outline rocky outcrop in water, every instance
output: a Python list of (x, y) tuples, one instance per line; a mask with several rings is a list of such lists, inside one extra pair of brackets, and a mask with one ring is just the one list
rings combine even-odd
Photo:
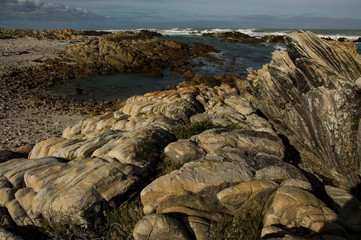
[(206, 37), (221, 38), (226, 41), (233, 43), (251, 44), (255, 45), (260, 44), (266, 42), (279, 43), (283, 43), (284, 41), (283, 36), (277, 36), (267, 35), (259, 38), (247, 35), (248, 34), (232, 31), (234, 32), (214, 33), (205, 33), (201, 36)]
[(325, 183), (349, 189), (360, 183), (361, 165), (360, 143), (361, 95), (357, 92), (356, 83), (361, 76), (361, 57), (356, 52), (356, 48), (352, 43), (336, 42), (329, 42), (319, 38), (311, 32), (291, 33), (286, 38), (288, 51), (274, 51), (271, 63), (266, 65), (260, 70), (251, 72), (248, 78), (250, 94), (249, 98), (254, 106), (265, 114), (279, 134), (286, 136), (291, 144), (298, 150), (301, 158), (299, 163), (300, 167), (321, 177)]
[[(164, 70), (183, 72), (190, 66), (190, 62), (193, 58), (206, 56), (211, 52), (217, 52), (214, 48), (201, 44), (187, 45), (168, 40), (159, 39), (159, 33), (143, 30), (137, 33), (131, 32), (124, 32), (110, 33), (87, 31), (77, 31), (69, 29), (41, 31), (0, 29), (0, 34), (11, 34), (16, 37), (26, 39), (31, 39), (31, 43), (36, 47), (45, 48), (37, 45), (37, 39), (57, 44), (54, 40), (60, 40), (62, 45), (69, 45), (66, 51), (62, 50), (54, 57), (40, 57), (48, 54), (38, 50), (39, 59), (30, 59), (37, 64), (24, 67), (20, 64), (0, 72), (0, 91), (3, 102), (9, 102), (12, 98), (28, 99), (38, 105), (46, 105), (36, 97), (32, 97), (48, 87), (64, 83), (76, 78), (110, 74), (120, 72), (139, 72), (148, 74), (149, 76), (160, 77)], [(71, 105), (79, 105), (78, 101), (64, 100), (54, 100), (63, 107)], [(95, 106), (88, 107), (84, 103), (82, 107), (90, 109)], [(54, 102), (50, 98), (46, 101)], [(25, 51), (25, 55), (31, 52)]]

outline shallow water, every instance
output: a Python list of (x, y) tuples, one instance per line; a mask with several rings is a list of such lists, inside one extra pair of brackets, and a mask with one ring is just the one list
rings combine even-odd
[[(265, 64), (271, 61), (272, 52), (277, 49), (285, 49), (285, 44), (273, 44), (269, 43), (260, 45), (254, 45), (235, 43), (230, 43), (218, 38), (213, 38), (201, 37), (202, 33), (209, 32), (218, 32), (233, 31), (234, 29), (177, 29), (164, 30), (154, 29), (154, 30), (166, 35), (162, 38), (190, 44), (197, 42), (213, 46), (221, 52), (217, 53), (212, 53), (213, 57), (220, 59), (224, 65), (220, 65), (214, 62), (209, 62), (204, 58), (193, 59), (193, 63), (203, 63), (191, 69), (196, 73), (198, 73), (221, 76), (225, 74), (248, 74), (247, 68), (260, 69)], [(100, 76), (83, 79), (79, 79), (63, 85), (54, 87), (47, 92), (52, 96), (59, 97), (65, 97), (69, 96), (85, 100), (89, 99), (102, 100), (124, 99), (136, 95), (142, 95), (147, 92), (159, 90), (177, 84), (184, 79), (176, 77), (166, 70), (163, 78), (157, 78), (147, 77), (140, 73), (123, 73), (106, 76)], [(325, 37), (330, 37), (336, 39), (339, 37), (346, 37), (350, 39), (356, 39), (361, 33), (359, 30), (313, 30), (317, 35)], [(264, 29), (235, 29), (252, 36), (277, 35), (283, 35), (295, 30)], [(75, 94), (76, 88), (83, 89), (85, 92), (79, 95)], [(359, 54), (361, 54), (361, 43), (355, 43)]]
[[(82, 79), (77, 79), (65, 84), (53, 87), (46, 92), (55, 97), (73, 97), (85, 100), (93, 99), (98, 101), (103, 100), (108, 100), (119, 99), (124, 100), (135, 95), (142, 95), (148, 92), (160, 90), (169, 86), (175, 85), (184, 79), (174, 77), (168, 72), (164, 72), (165, 77), (161, 78), (146, 77), (141, 73), (121, 73), (104, 76), (99, 76)], [(84, 90), (84, 93), (80, 94), (76, 94), (76, 88)]]
[[(218, 53), (214, 53), (211, 55), (223, 61), (224, 65), (220, 66), (214, 62), (208, 62), (201, 58), (199, 59), (195, 59), (194, 62), (202, 61), (204, 65), (200, 67), (193, 68), (193, 72), (221, 76), (225, 74), (248, 74), (247, 68), (258, 69), (271, 60), (271, 54), (275, 49), (284, 47), (282, 44), (267, 44), (255, 45), (236, 43), (230, 43), (218, 38), (210, 38), (194, 35), (182, 35), (180, 36), (168, 36), (163, 38), (180, 42), (182, 42), (190, 45), (193, 43), (200, 43), (212, 46), (216, 49), (221, 51)], [(234, 71), (227, 71), (230, 67), (234, 68)]]

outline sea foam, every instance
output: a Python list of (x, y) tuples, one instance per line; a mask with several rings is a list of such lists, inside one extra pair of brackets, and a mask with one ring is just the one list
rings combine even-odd
[[(246, 28), (239, 28), (235, 29), (231, 28), (172, 28), (166, 29), (148, 28), (147, 30), (159, 32), (163, 35), (172, 36), (200, 36), (206, 33), (213, 33), (234, 32), (238, 32), (246, 34), (250, 36), (260, 38), (269, 35), (275, 35), (282, 36), (294, 31), (298, 31), (298, 29), (268, 29)], [(325, 38), (330, 38), (334, 40), (337, 40), (341, 38), (344, 38), (348, 40), (353, 41), (357, 40), (361, 35), (361, 30), (321, 30), (310, 30), (319, 36)], [(100, 30), (103, 31), (112, 32), (125, 31), (129, 31), (138, 32), (144, 28), (138, 29), (123, 29), (115, 30), (117, 29)]]

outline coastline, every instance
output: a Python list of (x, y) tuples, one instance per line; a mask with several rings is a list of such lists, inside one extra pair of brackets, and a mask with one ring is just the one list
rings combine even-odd
[[(67, 82), (83, 74), (93, 76), (105, 74), (99, 72), (95, 68), (82, 70), (75, 69), (79, 66), (72, 67), (75, 63), (64, 63), (64, 61), (73, 61), (65, 58), (71, 49), (77, 48), (82, 51), (78, 46), (91, 46), (92, 42), (97, 42), (101, 39), (108, 39), (115, 38), (126, 41), (143, 38), (145, 42), (159, 34), (142, 29), (136, 34), (114, 31), (78, 31), (69, 29), (41, 31), (1, 29), (0, 39), (2, 47), (0, 51), (0, 73), (4, 76), (0, 80), (0, 123), (2, 127), (0, 133), (3, 137), (0, 141), (0, 149), (15, 151), (24, 146), (29, 145), (51, 137), (60, 137), (65, 126), (74, 124), (80, 120), (93, 115), (101, 114), (107, 111), (113, 111), (123, 104), (122, 101), (104, 101), (100, 104), (90, 101), (81, 101), (71, 98), (52, 98), (43, 94), (43, 90), (50, 86)], [(214, 84), (225, 82), (232, 85), (234, 76), (217, 77), (216, 79), (212, 76), (203, 77), (183, 68), (173, 67), (173, 71), (186, 76), (188, 83), (183, 83), (182, 85), (203, 83), (201, 82), (208, 81)], [(201, 31), (173, 29), (173, 33), (202, 34), (206, 37), (218, 37), (230, 42), (240, 42), (234, 38), (248, 36), (247, 34), (241, 35), (235, 31), (233, 35), (216, 28), (213, 34)], [(214, 51), (214, 49), (199, 45), (193, 57), (204, 55), (208, 51)], [(265, 33), (261, 33), (264, 39), (282, 41), (277, 35), (266, 37)], [(87, 64), (84, 60), (75, 58), (82, 52), (74, 52), (72, 57), (83, 65)], [(252, 34), (245, 43), (254, 41), (259, 42)], [(138, 64), (134, 58), (127, 56), (133, 66)], [(31, 78), (36, 78), (40, 74), (40, 81), (31, 82)], [(154, 75), (158, 75), (163, 67), (155, 69)], [(174, 48), (185, 47), (172, 42)], [(181, 60), (177, 65), (185, 64), (187, 60)], [(116, 70), (120, 73), (130, 66)], [(50, 79), (46, 77), (58, 74), (60, 78), (56, 76)], [(84, 54), (95, 54), (88, 50)], [(137, 68), (126, 70), (137, 72)], [(171, 33), (170, 30), (161, 33)], [(217, 62), (209, 56), (207, 58)], [(148, 51), (146, 48), (139, 51)], [(162, 57), (167, 60), (169, 56)], [(104, 70), (111, 72), (115, 70)], [(249, 29), (247, 33), (252, 33)]]
[[(20, 149), (25, 149), (42, 140), (53, 137), (60, 137), (65, 126), (75, 123), (89, 115), (85, 114), (78, 114), (71, 111), (53, 111), (44, 106), (35, 106), (34, 102), (29, 101), (22, 96), (6, 93), (7, 85), (12, 84), (1, 78), (0, 83), (1, 102), (0, 100), (0, 134), (2, 137), (0, 140), (0, 150), (16, 151)], [(26, 68), (37, 67), (43, 65), (42, 61), (48, 59), (61, 58), (65, 53), (67, 48), (72, 44), (70, 40), (37, 39), (33, 37), (24, 36), (24, 37), (13, 37), (5, 39), (0, 39), (1, 44), (0, 53), (0, 73), (15, 70), (21, 71)]]
[[(136, 196), (142, 200), (139, 208), (146, 216), (133, 217), (122, 239), (131, 235), (136, 239), (164, 239), (164, 230), (178, 229), (174, 234), (182, 233), (182, 239), (212, 239), (212, 227), (230, 218), (238, 219), (244, 212), (259, 211), (259, 228), (255, 239), (291, 236), (313, 239), (326, 239), (333, 234), (338, 239), (354, 239), (348, 236), (359, 236), (361, 214), (359, 197), (360, 173), (359, 141), (361, 137), (359, 127), (361, 95), (361, 57), (352, 43), (326, 41), (310, 32), (294, 32), (284, 38), (287, 49), (273, 52), (271, 61), (258, 70), (249, 70), (249, 74), (244, 78), (237, 74), (220, 77), (192, 73), (190, 59), (201, 56), (206, 58), (213, 49), (205, 45), (192, 46), (154, 37), (155, 33), (118, 33), (81, 42), (84, 37), (65, 30), (59, 31), (56, 38), (70, 32), (66, 38), (79, 43), (68, 47), (65, 54), (58, 58), (41, 60), (40, 66), (26, 66), (3, 73), (0, 118), (5, 141), (15, 143), (8, 149), (31, 151), (28, 157), (6, 159), (0, 166), (0, 179), (1, 209), (10, 224), (0, 227), (0, 236), (8, 231), (15, 233), (24, 226), (33, 228), (35, 235), (46, 227), (44, 234), (51, 236), (83, 232), (89, 236), (104, 236), (104, 230), (113, 236), (111, 230), (95, 228), (98, 226), (113, 226), (107, 211), (114, 211), (119, 222), (125, 215), (119, 207), (123, 205), (130, 211), (138, 211), (127, 204)], [(126, 102), (110, 101), (99, 104), (89, 101), (82, 102), (70, 98), (56, 99), (41, 94), (47, 87), (68, 81), (80, 75), (103, 74), (121, 71), (129, 72), (143, 70), (149, 74), (160, 75), (164, 69), (187, 75), (187, 80), (169, 90), (153, 92), (129, 98)], [(223, 40), (236, 42), (231, 35), (222, 35)], [(56, 226), (66, 229), (66, 233), (57, 232)], [(31, 147), (36, 138), (44, 140)], [(74, 124), (76, 112), (81, 120)]]
[(0, 150), (17, 151), (25, 146), (30, 146), (42, 140), (54, 137), (59, 137), (66, 126), (71, 125), (87, 117), (97, 115), (116, 110), (124, 103), (120, 100), (95, 102), (91, 99), (87, 100), (79, 100), (70, 96), (64, 98), (48, 96), (44, 91), (49, 87), (68, 82), (76, 78), (91, 76), (103, 75), (120, 72), (140, 72), (144, 71), (151, 76), (159, 76), (164, 69), (168, 68), (175, 72), (185, 71), (184, 66), (189, 65), (189, 59), (201, 56), (206, 56), (207, 52), (215, 50), (205, 45), (200, 44), (190, 49), (187, 45), (156, 38), (159, 34), (145, 30), (137, 33), (109, 33), (90, 31), (80, 31), (68, 29), (42, 31), (1, 29), (0, 36), (0, 43), (2, 47), (0, 51), (0, 120), (1, 130)]

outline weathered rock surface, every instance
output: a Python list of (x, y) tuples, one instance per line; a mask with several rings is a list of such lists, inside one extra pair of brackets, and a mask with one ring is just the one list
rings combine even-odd
[(181, 222), (174, 218), (168, 216), (157, 214), (152, 214), (154, 215), (149, 215), (145, 217), (140, 221), (136, 225), (133, 233), (134, 239), (139, 240), (164, 240), (169, 239), (186, 240), (190, 239), (188, 234)]
[(91, 158), (67, 162), (53, 157), (38, 159), (15, 159), (0, 165), (1, 174), (7, 178), (12, 184), (12, 188), (1, 189), (2, 195), (6, 195), (2, 202), (2, 206), (7, 208), (15, 223), (20, 226), (34, 225), (41, 226), (43, 217), (51, 222), (64, 224), (75, 223), (80, 226), (87, 226), (89, 220), (94, 218), (105, 207), (104, 203), (114, 201), (120, 198), (126, 198), (129, 191), (133, 191), (141, 180), (140, 176), (142, 172), (136, 167), (129, 165), (125, 165), (116, 161), (107, 161), (103, 159)]
[(336, 213), (329, 208), (322, 202), (309, 192), (296, 187), (284, 186), (277, 189), (269, 199), (264, 210), (264, 222), (263, 222), (265, 230), (269, 226), (282, 226), (283, 229), (307, 229), (306, 233), (331, 233), (335, 235), (344, 235), (345, 233), (344, 228), (336, 223), (337, 219)]
[[(265, 144), (273, 143), (276, 149), (266, 153), (283, 157), (283, 147), (280, 140), (262, 118), (254, 116), (254, 112), (244, 99), (236, 101), (237, 91), (227, 86), (213, 88), (202, 86), (195, 86), (182, 88), (165, 92), (156, 92), (128, 99), (125, 105), (118, 111), (87, 119), (65, 129), (62, 138), (52, 138), (36, 144), (30, 154), (28, 159), (14, 159), (1, 164), (1, 184), (2, 206), (7, 207), (10, 214), (16, 223), (21, 226), (32, 225), (40, 225), (43, 218), (51, 222), (65, 224), (73, 221), (82, 226), (87, 226), (111, 201), (124, 198), (129, 192), (134, 191), (140, 181), (149, 174), (148, 167), (167, 145), (175, 140), (173, 134), (189, 122), (190, 116), (214, 109), (220, 114), (217, 118), (222, 118), (228, 121), (230, 125), (236, 121), (235, 117), (242, 114), (246, 125), (250, 128), (256, 128), (252, 122), (263, 122), (262, 135), (265, 128), (269, 139)], [(218, 150), (232, 155), (232, 151), (237, 151), (237, 143), (245, 137), (254, 137), (256, 131), (247, 132), (218, 129), (219, 133), (228, 133), (234, 137), (230, 144), (224, 143)], [(211, 155), (206, 151), (213, 143), (202, 139), (201, 133), (194, 145), (203, 144), (198, 148), (200, 156)], [(247, 167), (243, 166), (246, 181), (251, 173)], [(225, 163), (224, 170), (233, 168), (231, 164)], [(224, 185), (223, 179), (218, 177), (219, 184)], [(224, 103), (216, 103), (220, 98), (224, 99)], [(241, 101), (245, 108), (240, 107), (237, 102)], [(218, 138), (216, 132), (213, 132), (214, 138)], [(220, 135), (222, 140), (228, 137)], [(189, 140), (183, 140), (187, 145)], [(207, 166), (211, 162), (205, 161)], [(216, 158), (215, 161), (224, 161)], [(256, 151), (249, 149), (252, 153)]]
[(356, 81), (361, 75), (361, 56), (357, 55), (355, 46), (351, 43), (329, 42), (321, 39), (310, 32), (300, 32), (290, 34), (285, 37), (288, 51), (277, 51), (273, 53), (272, 61), (260, 70), (251, 72), (248, 76), (248, 84), (249, 98), (254, 106), (265, 114), (279, 134), (286, 135), (291, 144), (299, 151), (301, 158), (300, 167), (321, 177), (325, 183), (348, 189), (360, 183), (360, 166), (361, 162), (360, 145), (360, 138), (361, 96), (354, 87)]
[[(242, 216), (251, 211), (261, 212), (263, 217), (262, 237), (266, 239), (346, 239), (360, 234), (360, 203), (347, 190), (357, 183), (359, 157), (357, 153), (359, 110), (354, 108), (360, 101), (352, 81), (357, 79), (359, 58), (356, 54), (344, 52), (351, 46), (323, 42), (310, 33), (297, 33), (286, 37), (290, 49), (288, 53), (280, 51), (275, 52), (273, 61), (257, 73), (251, 73), (248, 78), (249, 83), (247, 97), (268, 117), (268, 121), (235, 89), (225, 85), (210, 87), (200, 85), (150, 93), (130, 98), (117, 111), (86, 119), (66, 128), (61, 138), (53, 138), (40, 142), (33, 147), (28, 159), (13, 159), (0, 163), (0, 210), (5, 220), (10, 219), (19, 226), (40, 226), (45, 220), (54, 223), (87, 227), (103, 217), (103, 211), (111, 205), (118, 204), (142, 188), (141, 198), (146, 216), (137, 224), (134, 233), (135, 239), (209, 239), (211, 223), (220, 222), (233, 216)], [(174, 163), (183, 167), (156, 179), (144, 188), (156, 162), (162, 160), (163, 153)], [(205, 130), (195, 133), (188, 139), (176, 140), (175, 135), (191, 124), (203, 125)], [(325, 183), (333, 183), (346, 189), (327, 186), (322, 193), (316, 191), (314, 179), (308, 171), (318, 174)], [(296, 167), (299, 156), (291, 154), (287, 139), (300, 153), (302, 170)], [(342, 54), (352, 63), (348, 65), (340, 60), (341, 64), (334, 64)], [(74, 47), (86, 55), (86, 46)], [(326, 60), (324, 47), (330, 55)], [(280, 89), (287, 92), (282, 94), (274, 89)], [(317, 54), (312, 51), (319, 48)]]
[[(264, 218), (264, 224), (263, 237), (278, 236), (284, 236), (288, 234), (306, 234), (310, 236), (317, 234), (331, 234), (342, 237), (347, 237), (345, 229), (339, 222), (338, 215), (310, 192), (296, 186), (297, 181), (290, 176), (284, 182), (289, 182), (281, 186), (273, 181), (257, 179), (256, 171), (268, 168), (264, 166), (265, 158), (243, 156), (233, 153), (237, 156), (237, 160), (220, 156), (208, 157), (185, 164), (182, 168), (159, 178), (142, 190), (141, 197), (145, 213), (157, 212), (159, 214), (177, 214), (190, 216), (213, 221), (220, 221), (230, 215), (237, 216), (253, 211), (263, 212)], [(301, 172), (299, 172), (300, 182), (307, 183)], [(203, 234), (200, 238), (206, 238), (207, 232)], [(276, 171), (274, 177), (275, 179), (280, 173)], [(267, 161), (272, 162), (271, 156)]]

